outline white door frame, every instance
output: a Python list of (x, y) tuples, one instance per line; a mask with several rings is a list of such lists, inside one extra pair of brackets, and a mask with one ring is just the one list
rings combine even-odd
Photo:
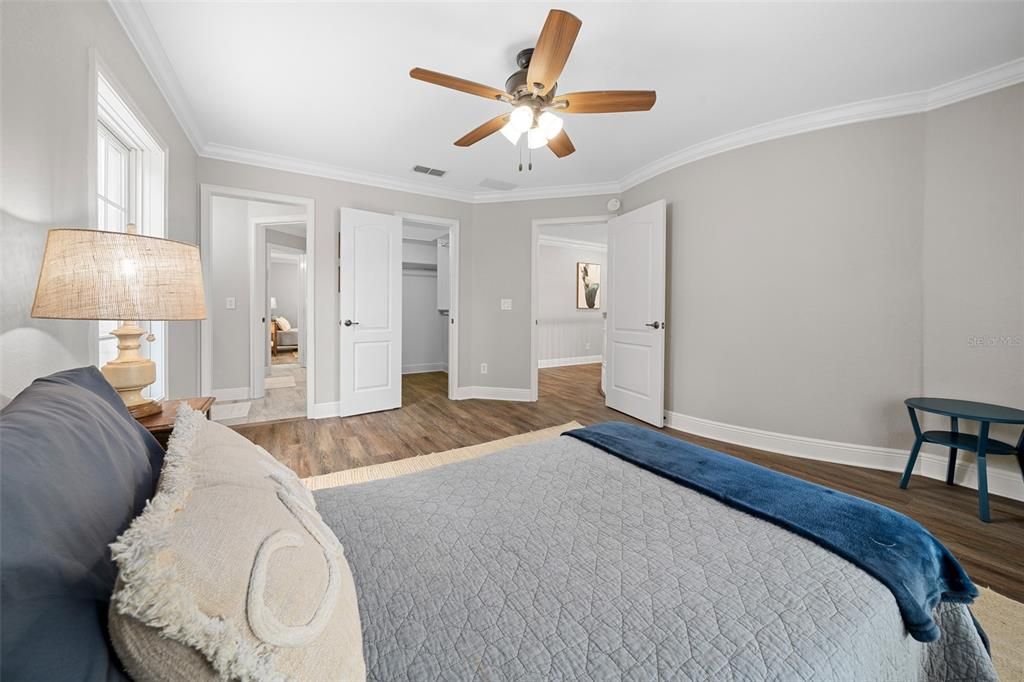
[(531, 314), (529, 319), (531, 343), (530, 357), (531, 377), (530, 392), (532, 401), (537, 401), (539, 392), (538, 331), (538, 264), (540, 233), (540, 228), (546, 226), (571, 224), (596, 225), (606, 224), (614, 215), (613, 214), (576, 217), (545, 218), (532, 220), (531, 245), (530, 283), (531, 291)]
[(459, 331), (461, 326), (460, 309), (459, 249), (460, 241), (460, 221), (456, 219), (422, 215), (396, 211), (395, 215), (401, 217), (403, 222), (408, 221), (446, 228), (449, 232), (449, 251), (451, 294), (451, 306), (449, 311), (448, 362), (448, 400), (455, 400), (458, 388), (459, 356)]
[[(200, 187), (200, 247), (204, 280), (207, 284), (205, 294), (208, 310), (215, 310), (212, 295), (211, 259), (212, 255), (210, 234), (212, 197), (220, 197), (297, 205), (305, 208), (303, 219), (291, 221), (306, 223), (306, 243), (307, 253), (314, 253), (315, 243), (315, 200), (311, 198), (265, 192), (255, 190), (202, 183)], [(306, 387), (307, 391), (307, 417), (314, 413), (315, 395), (315, 338), (314, 315), (315, 258), (307, 258), (305, 293), (307, 324), (313, 332), (306, 333), (307, 351)], [(210, 395), (212, 390), (212, 325), (209, 317), (200, 322), (200, 386), (202, 395)], [(250, 297), (253, 285), (250, 280)], [(252, 239), (250, 229), (250, 245)], [(252, 261), (250, 256), (250, 271)]]
[[(263, 385), (271, 363), (267, 331), (269, 327), (271, 314), (266, 286), (269, 276), (267, 265), (269, 258), (270, 246), (266, 241), (266, 230), (278, 225), (305, 223), (307, 218), (301, 214), (294, 215), (258, 217), (249, 219), (249, 230), (247, 234), (250, 258), (250, 282), (249, 286), (250, 312), (249, 326), (250, 330), (250, 399), (257, 399), (265, 397)], [(256, 283), (262, 275), (264, 282), (264, 299), (262, 305), (261, 314), (257, 314)], [(275, 248), (288, 248), (274, 244)], [(300, 326), (300, 331), (305, 332)]]

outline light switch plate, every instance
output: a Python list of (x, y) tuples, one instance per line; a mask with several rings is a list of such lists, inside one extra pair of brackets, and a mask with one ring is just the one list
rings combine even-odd
[(236, 309), (236, 299), (233, 297), (227, 297), (225, 302), (225, 306), (227, 310), (232, 310)]
[(501, 299), (500, 304), (500, 308), (504, 311), (508, 311), (512, 310), (512, 299)]

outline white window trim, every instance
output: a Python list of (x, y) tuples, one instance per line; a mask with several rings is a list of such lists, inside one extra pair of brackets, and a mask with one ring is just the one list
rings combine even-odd
[[(89, 197), (89, 227), (98, 228), (97, 201), (97, 183), (98, 153), (96, 132), (101, 124), (130, 150), (129, 170), (131, 174), (129, 187), (133, 195), (128, 204), (127, 222), (138, 224), (140, 234), (167, 238), (168, 214), (168, 151), (165, 145), (95, 49), (89, 50), (90, 72), (90, 91), (88, 117), (90, 129), (87, 172)], [(159, 346), (155, 358), (158, 376), (157, 384), (163, 387), (163, 394), (168, 392), (168, 322), (156, 322)], [(99, 322), (90, 322), (90, 356), (95, 362), (99, 354)], [(158, 399), (165, 397), (154, 395)]]

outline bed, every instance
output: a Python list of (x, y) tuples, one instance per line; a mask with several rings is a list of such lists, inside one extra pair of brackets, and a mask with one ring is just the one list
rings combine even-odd
[[(710, 494), (615, 453), (593, 437), (566, 436), (400, 477), (309, 492), (274, 458), (223, 426), (183, 411), (163, 460), (92, 367), (33, 384), (32, 395), (18, 397), (3, 413), (4, 461), (4, 679), (215, 679), (226, 672), (244, 679), (493, 680), (597, 679), (768, 680), (996, 680), (984, 635), (966, 604), (972, 589), (956, 563), (941, 547), (930, 546), (941, 569), (953, 574), (942, 589), (954, 598), (931, 603), (921, 623), (908, 616), (907, 597), (872, 569), (758, 512), (743, 511), (728, 495)], [(337, 625), (279, 647), (254, 621), (252, 596), (259, 557), (288, 506), (316, 541), (295, 541), (261, 570), (272, 570), (265, 607), (298, 624), (317, 621), (341, 563), (353, 590), (339, 598)], [(184, 562), (168, 546), (168, 526), (193, 513), (200, 521), (181, 536), (203, 546)], [(214, 596), (199, 625), (171, 622), (182, 613), (179, 602), (204, 589)], [(40, 478), (39, 451), (53, 457), (47, 468), (65, 471), (58, 486)], [(118, 472), (116, 495), (68, 495), (68, 490), (109, 488), (112, 472)], [(31, 589), (44, 579), (49, 601), (41, 613)], [(9, 539), (30, 536), (54, 547), (26, 542), (13, 554)], [(727, 455), (697, 453), (717, 471)], [(49, 429), (43, 434), (25, 427), (45, 414)], [(143, 586), (146, 571), (155, 571), (164, 584)], [(88, 444), (88, 429), (102, 435), (100, 450)], [(360, 659), (341, 674), (332, 660)], [(931, 584), (933, 577), (924, 568), (909, 579)], [(193, 509), (205, 497), (216, 519)], [(201, 483), (218, 466), (222, 479)], [(29, 506), (29, 530), (17, 525)], [(117, 565), (98, 538), (105, 535)], [(35, 502), (51, 488), (51, 503)], [(315, 672), (297, 673), (312, 660)], [(658, 442), (663, 456), (675, 446)], [(125, 450), (101, 455), (120, 442)], [(70, 443), (79, 449), (63, 462)], [(239, 654), (239, 641), (255, 643)], [(203, 641), (213, 628), (218, 641)]]
[(300, 331), (297, 327), (292, 327), (285, 317), (272, 318), (271, 331), (271, 349), (273, 356), (282, 350), (298, 350), (299, 345)]
[(507, 679), (978, 680), (996, 679), (985, 647), (966, 604), (942, 603), (935, 616), (943, 636), (928, 645), (909, 637), (892, 595), (880, 582), (846, 560), (807, 539), (612, 456), (580, 440), (564, 437), (398, 478), (314, 492), (320, 514), (342, 541), (357, 584), (369, 680)]

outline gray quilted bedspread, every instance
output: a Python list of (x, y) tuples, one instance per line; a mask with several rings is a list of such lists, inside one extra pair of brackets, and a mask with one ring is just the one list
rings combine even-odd
[(402, 477), (315, 492), (320, 513), (342, 541), (356, 581), (368, 674), (370, 680), (545, 680), (549, 679), (638, 680), (993, 680), (997, 677), (964, 605), (942, 604), (937, 615), (943, 636), (937, 643), (921, 644), (906, 634), (893, 597), (882, 584), (846, 561), (807, 540), (567, 437)]

